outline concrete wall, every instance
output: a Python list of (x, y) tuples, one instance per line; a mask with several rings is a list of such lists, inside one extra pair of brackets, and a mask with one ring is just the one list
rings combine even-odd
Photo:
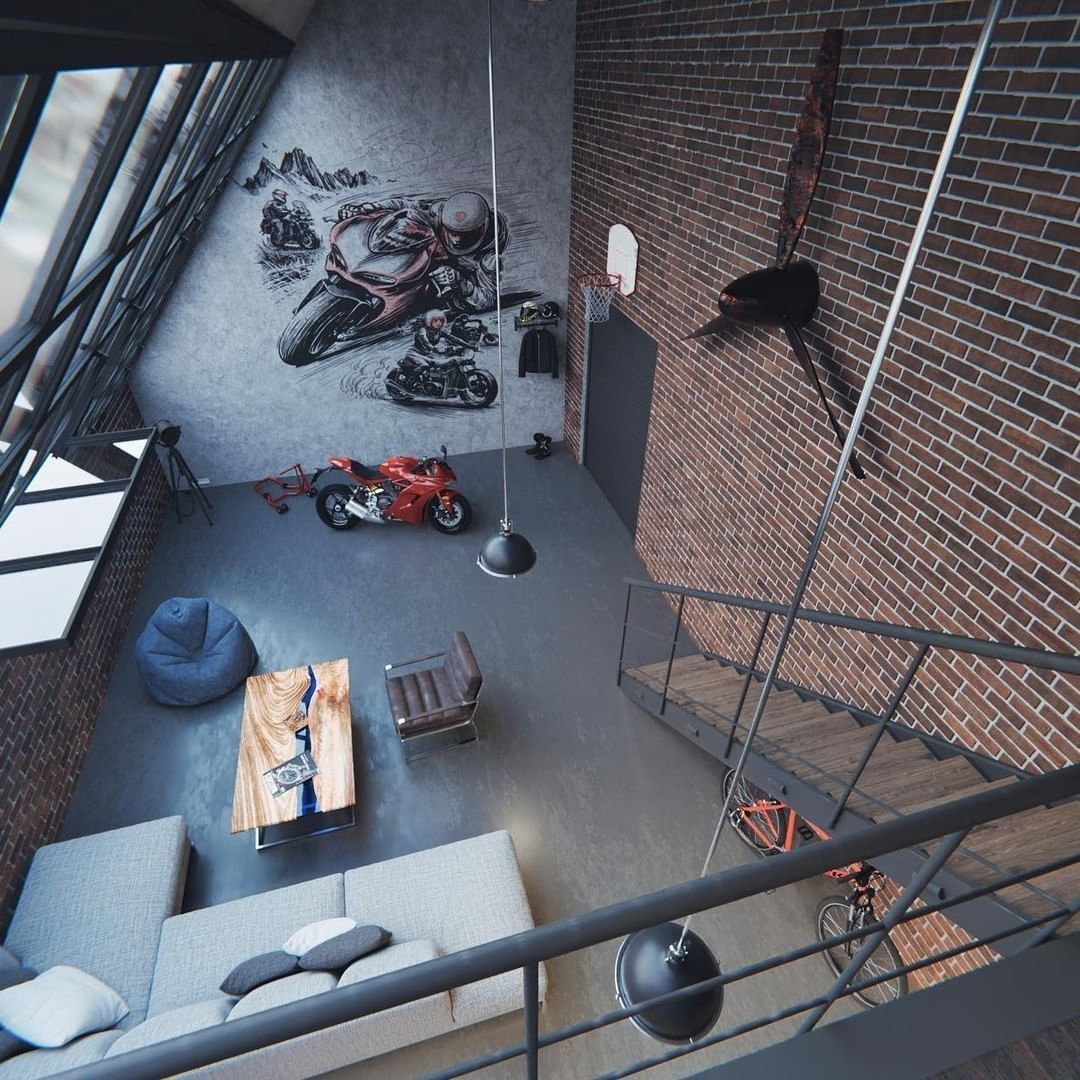
[[(286, 68), (148, 345), (137, 371), (134, 390), (147, 416), (167, 416), (185, 427), (183, 449), (197, 474), (215, 484), (253, 479), (298, 461), (312, 468), (332, 453), (374, 460), (391, 453), (428, 452), (445, 442), (452, 454), (498, 446), (501, 409), (506, 405), (510, 443), (528, 443), (535, 430), (562, 433), (563, 381), (539, 375), (517, 378), (516, 302), (502, 320), (508, 374), (493, 405), (479, 410), (453, 405), (402, 406), (387, 400), (384, 377), (413, 343), (412, 317), (433, 305), (433, 292), (417, 295), (409, 316), (379, 333), (347, 342), (329, 358), (299, 368), (282, 362), (278, 338), (311, 288), (323, 279), (332, 220), (344, 204), (403, 198), (435, 204), (457, 190), (491, 195), (486, 49), (486, 7), (483, 1), (400, 0), (390, 7), (370, 0), (322, 0), (310, 16)], [(566, 301), (575, 4), (570, 0), (534, 5), (514, 0), (495, 0), (495, 64), (500, 208), (510, 229), (503, 260), (502, 292)], [(311, 213), (318, 242), (312, 251), (293, 243), (277, 249), (260, 230), (264, 207), (275, 189), (285, 190), (289, 207), (302, 203)], [(497, 348), (481, 345), (475, 363), (498, 374)]]

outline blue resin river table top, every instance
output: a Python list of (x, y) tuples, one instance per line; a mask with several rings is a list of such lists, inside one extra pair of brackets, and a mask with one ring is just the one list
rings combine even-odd
[[(355, 805), (355, 793), (348, 669), (348, 660), (338, 659), (251, 676), (247, 679), (231, 821), (231, 833), (290, 822), (313, 813), (325, 813)], [(265, 777), (266, 772), (306, 751), (310, 751), (319, 772), (311, 779), (274, 797)]]

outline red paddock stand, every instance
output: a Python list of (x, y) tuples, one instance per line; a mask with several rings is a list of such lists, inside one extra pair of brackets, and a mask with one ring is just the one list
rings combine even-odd
[(265, 477), (252, 485), (255, 492), (280, 515), (288, 512), (289, 508), (285, 500), (300, 495), (305, 495), (313, 499), (317, 494), (317, 490), (313, 485), (324, 470), (318, 470), (309, 478), (304, 472), (301, 465), (297, 463), (274, 476)]

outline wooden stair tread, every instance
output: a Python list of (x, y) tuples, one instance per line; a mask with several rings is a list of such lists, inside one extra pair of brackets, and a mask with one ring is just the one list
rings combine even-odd
[(962, 756), (942, 760), (934, 758), (917, 740), (907, 740), (923, 750), (928, 759), (889, 776), (885, 765), (872, 771), (873, 759), (857, 785), (863, 791), (887, 803), (901, 813), (908, 814), (921, 803), (947, 793), (953, 799), (975, 793), (986, 787), (986, 781)]
[(1048, 809), (1039, 807), (979, 826), (971, 832), (963, 845), (1009, 870), (1020, 870), (1031, 866), (1037, 861), (1044, 861), (1080, 850), (1080, 803), (1073, 802)]
[[(977, 793), (973, 791), (960, 792), (950, 791), (946, 794), (924, 799), (904, 809), (907, 814), (912, 814), (951, 802), (965, 795)], [(1008, 784), (1017, 782), (1015, 777), (1006, 777), (991, 781), (983, 780), (981, 784), (976, 790), (980, 792), (998, 789)]]

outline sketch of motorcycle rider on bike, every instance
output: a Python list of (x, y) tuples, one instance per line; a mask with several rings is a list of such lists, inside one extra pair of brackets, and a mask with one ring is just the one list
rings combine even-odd
[(378, 201), (343, 204), (332, 221), (326, 265), (327, 276), (310, 290), (279, 337), (279, 354), (287, 364), (304, 367), (352, 344), (359, 345), (399, 331), (407, 318), (435, 302), (452, 315), (481, 313), (496, 308), (496, 260), (501, 259), (509, 241), (509, 230), (503, 214), (497, 219), (485, 198), (474, 191), (459, 191), (445, 198), (397, 197)]

